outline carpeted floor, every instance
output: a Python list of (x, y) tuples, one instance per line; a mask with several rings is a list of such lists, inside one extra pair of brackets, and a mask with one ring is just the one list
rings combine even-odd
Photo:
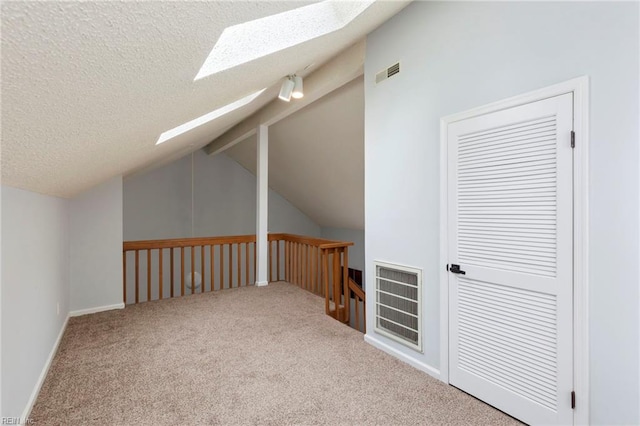
[(287, 283), (276, 283), (263, 288), (251, 287), (129, 306), (125, 309), (72, 318), (32, 413), (33, 420), (39, 425), (189, 425), (238, 424), (425, 425), (436, 424), (459, 425), (497, 425), (518, 424), (515, 420), (456, 389), (440, 382), (365, 343), (362, 334), (326, 316), (322, 299)]

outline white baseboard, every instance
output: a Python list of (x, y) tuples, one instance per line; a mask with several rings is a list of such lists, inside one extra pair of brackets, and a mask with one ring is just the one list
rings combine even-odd
[(106, 311), (118, 309), (123, 309), (126, 305), (123, 303), (119, 303), (117, 304), (109, 305), (92, 308), (85, 309), (73, 311), (72, 310), (69, 314), (70, 317), (74, 317), (79, 316), (96, 313)]
[(382, 341), (376, 336), (368, 334), (364, 336), (365, 343), (366, 342), (388, 354), (395, 357), (419, 370), (420, 370), (439, 380), (440, 380), (440, 371), (437, 369), (427, 364), (421, 362), (401, 352)]
[(58, 336), (41, 372), (34, 388), (30, 396), (26, 406), (20, 419), (21, 422), (26, 422), (30, 415), (45, 379), (47, 375), (53, 360), (57, 352), (58, 348), (67, 326), (70, 317), (68, 314), (62, 326)]
[(268, 281), (257, 281), (255, 284), (256, 288), (257, 287), (267, 286), (268, 285)]

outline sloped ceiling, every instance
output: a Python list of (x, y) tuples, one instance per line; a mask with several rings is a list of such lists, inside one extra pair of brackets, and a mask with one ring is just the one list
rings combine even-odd
[[(321, 226), (356, 229), (364, 229), (364, 78), (360, 77), (293, 114), (269, 128), (269, 186), (297, 207)], [(254, 135), (224, 152), (255, 174), (256, 168), (256, 139)]]
[[(343, 29), (195, 81), (196, 75), (224, 29), (230, 26), (300, 7), (313, 2), (271, 1), (215, 2), (2, 2), (2, 183), (45, 194), (70, 197), (116, 175), (129, 174), (198, 149), (273, 99), (277, 94), (281, 78), (312, 64), (316, 67), (361, 38), (405, 6), (408, 2), (377, 1)], [(264, 88), (268, 89), (250, 104), (215, 121), (158, 146), (154, 145), (161, 133)]]

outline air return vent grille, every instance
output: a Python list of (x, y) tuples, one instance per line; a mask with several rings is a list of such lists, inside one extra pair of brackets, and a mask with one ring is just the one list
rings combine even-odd
[(380, 262), (374, 262), (376, 270), (376, 314), (375, 331), (414, 349), (422, 352), (421, 321), (421, 295), (422, 277), (421, 270), (398, 265), (394, 265)]
[(399, 73), (400, 71), (400, 63), (398, 62), (381, 71), (377, 73), (375, 78), (376, 84), (377, 84)]

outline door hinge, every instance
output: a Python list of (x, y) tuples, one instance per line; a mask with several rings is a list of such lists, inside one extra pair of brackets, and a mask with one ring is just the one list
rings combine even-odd
[(574, 148), (575, 148), (575, 131), (571, 131), (571, 147)]
[(571, 394), (571, 408), (574, 409), (575, 409), (575, 391), (572, 391)]

